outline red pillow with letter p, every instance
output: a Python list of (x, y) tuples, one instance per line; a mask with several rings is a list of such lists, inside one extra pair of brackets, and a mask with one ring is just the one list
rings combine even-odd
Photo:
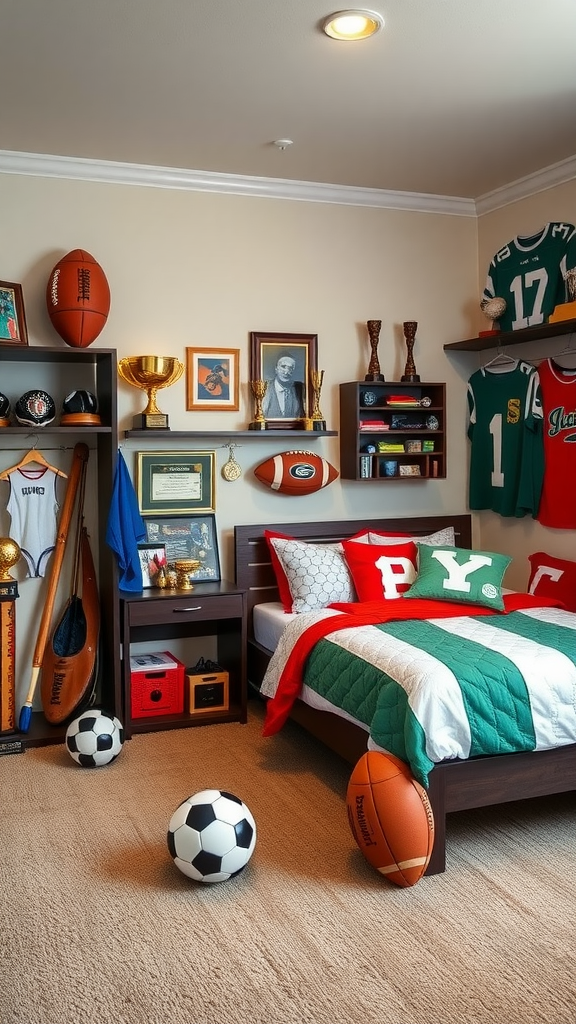
[(567, 610), (576, 612), (576, 562), (555, 557), (542, 552), (538, 552), (529, 556), (531, 571), (527, 592), (536, 597), (559, 599)]
[(360, 544), (356, 542), (343, 541), (343, 546), (345, 558), (351, 573), (359, 601), (369, 601), (398, 598), (407, 591), (417, 577), (417, 545), (412, 542), (394, 545)]

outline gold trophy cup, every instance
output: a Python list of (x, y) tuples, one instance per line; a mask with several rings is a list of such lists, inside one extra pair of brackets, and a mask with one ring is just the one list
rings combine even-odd
[(118, 363), (118, 373), (125, 382), (146, 392), (148, 399), (147, 405), (144, 412), (134, 417), (133, 424), (134, 429), (169, 429), (168, 415), (159, 411), (156, 402), (157, 391), (173, 384), (179, 380), (184, 370), (184, 366), (176, 357), (153, 356), (132, 356), (123, 358)]
[(249, 430), (266, 430), (266, 422), (262, 408), (262, 403), (267, 390), (268, 382), (265, 380), (259, 379), (250, 381), (251, 390), (255, 400), (255, 410), (254, 419), (249, 425)]

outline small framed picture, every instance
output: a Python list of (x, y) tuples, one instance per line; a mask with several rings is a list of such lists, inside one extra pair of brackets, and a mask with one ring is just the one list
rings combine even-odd
[(166, 566), (166, 552), (165, 545), (151, 544), (139, 544), (138, 549), (143, 581), (143, 588), (146, 589), (157, 586), (158, 576), (161, 568)]
[(28, 346), (28, 339), (22, 289), (21, 285), (0, 281), (0, 345), (13, 345)]
[(215, 510), (215, 451), (185, 452), (164, 452), (137, 452), (137, 492), (140, 511), (144, 514), (152, 513), (182, 514)]
[(183, 517), (153, 516), (145, 519), (146, 532), (148, 544), (154, 547), (165, 547), (167, 568), (171, 568), (177, 560), (196, 559), (201, 565), (189, 575), (191, 579), (198, 582), (205, 581), (220, 581), (220, 567), (215, 515), (208, 514)]
[(239, 374), (240, 350), (222, 348), (186, 348), (186, 407), (188, 411), (233, 411), (239, 409)]

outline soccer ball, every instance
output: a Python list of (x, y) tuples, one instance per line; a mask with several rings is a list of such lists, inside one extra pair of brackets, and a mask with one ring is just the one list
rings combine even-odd
[(176, 809), (170, 821), (167, 836), (168, 849), (177, 867), (191, 879), (205, 883), (224, 881), (237, 874), (246, 866), (254, 850), (256, 839), (256, 825), (253, 817), (247, 806), (237, 797), (230, 793), (218, 790), (203, 790), (188, 798)]
[(72, 758), (83, 767), (95, 767), (107, 765), (116, 759), (122, 748), (124, 741), (124, 730), (120, 720), (104, 711), (91, 709), (85, 712), (73, 720), (69, 725), (66, 732), (66, 747)]

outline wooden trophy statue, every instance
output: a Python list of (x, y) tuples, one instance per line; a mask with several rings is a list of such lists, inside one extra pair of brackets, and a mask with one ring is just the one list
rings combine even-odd
[(367, 374), (365, 376), (365, 381), (384, 382), (386, 378), (381, 374), (377, 351), (379, 340), (379, 336), (382, 320), (368, 320), (367, 325), (371, 348), (371, 356)]
[(413, 356), (413, 350), (418, 323), (413, 321), (408, 321), (403, 323), (403, 329), (408, 352), (404, 373), (401, 378), (401, 382), (412, 383), (420, 383), (420, 377), (416, 372)]

